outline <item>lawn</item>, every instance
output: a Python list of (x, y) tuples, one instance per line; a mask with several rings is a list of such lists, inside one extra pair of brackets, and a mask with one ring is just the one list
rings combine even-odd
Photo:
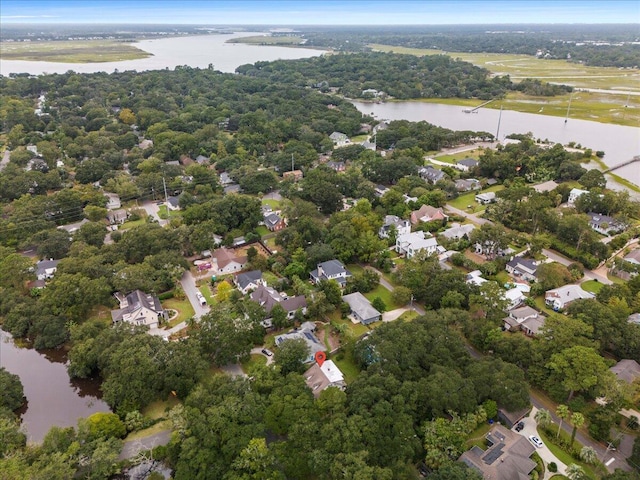
[(146, 223), (146, 219), (145, 218), (141, 218), (141, 219), (133, 221), (128, 221), (123, 224), (119, 227), (119, 230), (125, 230), (140, 226), (145, 224)]
[(364, 268), (361, 266), (357, 264), (347, 264), (346, 267), (352, 274), (353, 275), (361, 273), (364, 271)]
[(396, 308), (401, 307), (403, 305), (398, 305), (393, 301), (392, 296), (392, 292), (387, 289), (381, 285), (378, 285), (375, 289), (370, 292), (366, 293), (365, 296), (369, 301), (373, 301), (376, 297), (380, 297), (386, 305), (388, 310), (392, 310)]
[(596, 280), (590, 280), (582, 283), (581, 284), (581, 288), (586, 291), (589, 292), (596, 294), (602, 289), (604, 285)]
[(131, 433), (123, 440), (127, 441), (131, 441), (141, 439), (161, 432), (172, 428), (171, 420), (162, 420), (148, 428)]
[(548, 315), (558, 314), (555, 312), (546, 305), (544, 295), (542, 295), (535, 298), (535, 304), (537, 309)]
[(266, 226), (262, 225), (260, 225), (255, 229), (258, 234), (262, 237), (271, 233)]
[(141, 412), (144, 416), (155, 420), (156, 419), (164, 418), (167, 410), (172, 408), (180, 403), (178, 399), (172, 395), (169, 395), (166, 400), (157, 400), (151, 403), (147, 407), (143, 408)]
[[(475, 195), (481, 191), (474, 191), (461, 195), (454, 199), (447, 202), (450, 205), (461, 210), (467, 210), (467, 206), (471, 205), (474, 213), (477, 213), (484, 209), (484, 206), (479, 204), (475, 200)], [(496, 185), (489, 188), (482, 190), (481, 193), (496, 192), (504, 189), (504, 185)]]
[[(329, 316), (333, 324), (339, 325), (344, 324), (356, 338), (359, 338), (366, 333), (367, 333), (372, 329), (367, 326), (357, 323), (354, 324), (350, 319), (342, 319), (339, 311), (334, 311)], [(371, 327), (375, 327), (374, 323)]]
[(363, 134), (361, 135), (357, 135), (350, 138), (351, 142), (354, 143), (360, 143), (366, 141), (369, 137), (369, 135), (367, 134)]
[(437, 160), (453, 164), (460, 160), (467, 158), (471, 158), (478, 159), (482, 153), (484, 153), (483, 149), (478, 148), (478, 149), (471, 150), (453, 154), (440, 154), (435, 156)]
[(352, 353), (343, 353), (341, 352), (331, 358), (341, 371), (343, 373), (345, 380), (347, 384), (352, 382), (356, 379), (360, 372), (351, 354)]
[(280, 203), (282, 203), (278, 200), (272, 199), (264, 199), (263, 197), (262, 201), (262, 205), (268, 205), (274, 210), (276, 210), (280, 209)]
[(272, 286), (276, 285), (280, 280), (278, 276), (273, 273), (269, 271), (266, 271), (262, 273), (263, 279), (266, 281), (267, 285)]
[(160, 205), (159, 208), (158, 214), (159, 218), (163, 219), (167, 219), (170, 217), (180, 217), (182, 214), (178, 211), (172, 210), (168, 210), (168, 207), (165, 205)]
[(469, 435), (469, 437), (465, 443), (466, 447), (470, 448), (474, 446), (478, 446), (484, 450), (487, 448), (487, 443), (485, 437), (488, 432), (495, 425), (493, 425), (486, 422), (481, 425)]
[(195, 312), (188, 298), (185, 298), (181, 300), (174, 298), (170, 298), (172, 299), (164, 300), (162, 304), (165, 309), (170, 309), (177, 310), (178, 314), (176, 318), (169, 322), (169, 327), (172, 327), (182, 322), (186, 321), (190, 318), (194, 316)]

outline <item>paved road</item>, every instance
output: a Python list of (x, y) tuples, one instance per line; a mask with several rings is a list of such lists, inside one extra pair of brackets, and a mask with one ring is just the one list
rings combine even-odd
[(489, 220), (480, 217), (474, 214), (471, 214), (447, 204), (444, 209), (447, 211), (466, 218), (478, 225), (490, 224), (494, 223)]
[(140, 203), (140, 208), (142, 208), (146, 211), (147, 215), (151, 216), (153, 218), (162, 226), (166, 225), (168, 222), (168, 220), (164, 220), (159, 217), (159, 205), (157, 205), (155, 201), (146, 200), (141, 202)]
[(247, 377), (247, 376), (242, 369), (241, 365), (237, 364), (231, 364), (221, 367), (221, 370), (227, 374), (233, 377)]
[(142, 451), (149, 450), (161, 445), (165, 445), (169, 443), (171, 434), (170, 430), (165, 430), (158, 433), (142, 438), (124, 442), (123, 448), (118, 459), (120, 460), (124, 460), (135, 456)]
[(274, 361), (274, 355), (270, 356), (266, 355), (262, 352), (263, 348), (264, 347), (256, 347), (251, 349), (250, 353), (264, 356), (267, 360), (266, 366), (267, 365), (271, 365)]
[(183, 289), (193, 308), (195, 313), (194, 318), (197, 320), (199, 320), (201, 316), (209, 312), (210, 308), (207, 306), (202, 306), (199, 301), (196, 295), (199, 291), (196, 285), (196, 281), (194, 277), (190, 271), (185, 271), (180, 281)]
[(1, 171), (6, 167), (10, 160), (10, 150), (6, 148), (0, 161), (0, 171)]

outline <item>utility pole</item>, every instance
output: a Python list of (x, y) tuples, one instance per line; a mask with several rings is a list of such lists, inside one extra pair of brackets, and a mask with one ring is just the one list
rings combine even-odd
[(294, 155), (292, 152), (291, 157), (291, 170), (293, 173), (294, 169)]
[(499, 134), (500, 128), (501, 118), (503, 107), (501, 106), (498, 122), (496, 136), (496, 142), (499, 143)]
[(169, 208), (167, 191), (165, 178), (163, 175), (163, 184), (165, 196), (165, 202), (167, 209), (167, 215), (169, 212)]

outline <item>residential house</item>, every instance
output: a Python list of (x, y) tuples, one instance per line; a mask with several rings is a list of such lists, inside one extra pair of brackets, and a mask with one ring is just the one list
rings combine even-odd
[(494, 192), (485, 192), (487, 193), (483, 193), (475, 195), (475, 201), (481, 204), (484, 205), (492, 203), (496, 201), (496, 193)]
[(264, 219), (264, 223), (268, 230), (272, 232), (279, 231), (286, 227), (286, 224), (283, 218), (281, 218), (277, 213), (272, 213), (265, 216)]
[(536, 335), (544, 324), (544, 317), (536, 310), (528, 306), (522, 306), (509, 311), (508, 315), (504, 320), (504, 326), (506, 330), (515, 331), (521, 330), (526, 334), (530, 336)]
[(418, 172), (421, 178), (430, 183), (435, 185), (439, 181), (443, 180), (447, 177), (445, 173), (441, 170), (433, 167), (429, 165), (430, 166), (420, 168)]
[(389, 188), (386, 187), (382, 185), (376, 185), (374, 189), (375, 196), (379, 198), (389, 191)]
[(246, 272), (238, 274), (235, 278), (234, 281), (239, 291), (244, 295), (251, 291), (257, 289), (261, 285), (266, 285), (266, 283), (262, 277), (262, 272), (259, 270), (254, 270), (252, 271)]
[(337, 172), (343, 172), (346, 170), (346, 166), (345, 162), (339, 161), (331, 161), (326, 164), (330, 169), (332, 169)]
[(604, 235), (608, 235), (611, 233), (616, 233), (625, 230), (626, 226), (622, 223), (612, 217), (605, 215), (590, 212), (586, 214), (590, 217), (589, 226), (595, 231)]
[(623, 259), (625, 261), (635, 265), (640, 265), (640, 248), (636, 248), (636, 249), (627, 254)]
[(365, 148), (365, 149), (370, 150), (375, 152), (377, 150), (377, 146), (375, 141), (373, 142), (371, 142), (367, 140), (364, 141), (359, 144)]
[(500, 425), (495, 425), (486, 435), (488, 447), (485, 451), (477, 445), (464, 453), (458, 460), (481, 473), (484, 479), (499, 480), (528, 480), (530, 474), (536, 466), (535, 462), (530, 458), (536, 449), (527, 438)]
[(287, 180), (288, 179), (292, 180), (295, 182), (299, 181), (299, 180), (303, 179), (303, 172), (300, 170), (293, 170), (291, 171), (283, 172), (282, 177), (283, 175), (283, 179)]
[(459, 179), (455, 181), (455, 187), (458, 192), (466, 192), (482, 188), (479, 180), (471, 178), (472, 179)]
[(399, 255), (404, 255), (408, 259), (413, 258), (418, 253), (424, 251), (429, 255), (436, 253), (438, 248), (437, 240), (431, 236), (427, 237), (424, 231), (418, 231), (397, 236), (395, 248)]
[(630, 315), (629, 316), (627, 320), (630, 323), (637, 324), (635, 325), (640, 325), (640, 313), (634, 313)]
[(579, 285), (571, 284), (550, 290), (545, 293), (545, 303), (556, 311), (564, 310), (569, 304), (576, 300), (587, 299), (591, 299), (596, 298), (594, 294), (583, 290)]
[(41, 260), (36, 263), (35, 270), (36, 276), (38, 280), (43, 281), (51, 279), (54, 275), (57, 270), (57, 265), (60, 260), (48, 259), (50, 260)]
[(387, 130), (385, 129), (389, 128), (389, 121), (384, 120), (382, 121), (373, 127), (373, 132), (374, 134), (378, 132), (378, 131)]
[(466, 283), (469, 284), (475, 285), (479, 287), (488, 281), (482, 277), (482, 272), (479, 270), (475, 270), (471, 272), (469, 272), (466, 276)]
[(321, 365), (315, 363), (302, 375), (304, 376), (306, 385), (311, 389), (315, 398), (319, 397), (320, 393), (328, 388), (333, 387), (342, 390), (346, 389), (346, 384), (344, 380), (344, 376), (340, 370), (332, 360), (325, 360)]
[(235, 184), (235, 181), (231, 178), (227, 172), (224, 172), (220, 173), (219, 178), (220, 184), (224, 187), (226, 186)]
[(478, 160), (471, 158), (467, 157), (467, 158), (461, 160), (457, 162), (454, 166), (456, 168), (464, 172), (468, 172), (468, 171), (472, 170), (479, 165), (479, 164)]
[(409, 221), (401, 219), (398, 216), (392, 215), (385, 216), (383, 225), (380, 228), (378, 233), (379, 237), (384, 239), (389, 237), (392, 227), (395, 227), (396, 235), (401, 235), (405, 234), (410, 233), (411, 229), (411, 225)]
[(271, 310), (278, 304), (285, 310), (288, 319), (293, 320), (297, 311), (301, 311), (302, 315), (306, 313), (307, 307), (306, 298), (302, 295), (290, 297), (283, 293), (279, 293), (274, 289), (262, 282), (251, 294), (251, 300), (263, 307), (266, 313), (266, 317), (261, 324), (266, 328), (270, 328), (272, 324)]
[(150, 139), (144, 139), (140, 141), (137, 146), (142, 150), (144, 150), (153, 146), (153, 141)]
[(429, 205), (423, 205), (417, 210), (412, 212), (410, 218), (411, 224), (415, 225), (421, 222), (427, 222), (441, 220), (446, 220), (448, 217), (441, 208), (436, 208)]
[(107, 203), (106, 208), (109, 210), (113, 210), (120, 209), (121, 207), (121, 201), (119, 195), (114, 193), (104, 193), (104, 195), (107, 199)]
[(139, 290), (135, 290), (127, 295), (117, 294), (115, 295), (120, 304), (120, 309), (110, 311), (114, 324), (123, 321), (135, 325), (145, 325), (151, 328), (157, 328), (161, 319), (166, 319), (167, 315), (161, 304), (157, 296), (145, 293)]
[(329, 137), (333, 142), (336, 148), (345, 146), (351, 143), (347, 135), (343, 133), (339, 132), (333, 132)]
[(442, 236), (449, 240), (459, 240), (465, 237), (468, 238), (471, 233), (476, 227), (472, 224), (461, 225), (457, 223), (452, 223), (451, 227), (441, 233)]
[(195, 160), (197, 163), (201, 165), (209, 163), (209, 157), (208, 157), (204, 155), (198, 155)]
[(119, 209), (117, 210), (112, 210), (107, 213), (107, 218), (108, 222), (112, 225), (121, 225), (125, 223), (128, 217), (128, 212), (124, 209)]
[(505, 299), (508, 303), (508, 309), (513, 309), (517, 307), (523, 303), (526, 299), (526, 297), (521, 289), (517, 288), (508, 289), (504, 294)]
[(623, 381), (627, 383), (633, 383), (635, 380), (640, 378), (640, 365), (637, 361), (630, 359), (624, 359), (619, 361), (616, 365), (612, 366), (609, 370), (615, 374), (618, 379)]
[(315, 325), (305, 322), (300, 328), (275, 337), (275, 343), (279, 348), (285, 341), (296, 339), (302, 339), (309, 348), (309, 355), (304, 359), (304, 363), (311, 363), (315, 361), (315, 354), (320, 351), (325, 352), (327, 349), (323, 342), (322, 342), (314, 335)]
[(179, 198), (175, 196), (169, 196), (167, 199), (167, 206), (169, 210), (174, 211), (180, 210), (179, 202)]
[(547, 181), (540, 184), (534, 185), (531, 187), (538, 193), (543, 193), (555, 190), (558, 186), (558, 185), (555, 181), (551, 180)]
[(247, 256), (237, 256), (233, 250), (222, 247), (215, 250), (212, 255), (213, 269), (217, 274), (227, 274), (241, 271), (248, 261)]
[(61, 225), (57, 227), (57, 229), (66, 231), (70, 234), (73, 234), (79, 230), (84, 224), (89, 223), (88, 219), (85, 218), (80, 221), (65, 225)]
[(568, 204), (572, 206), (574, 205), (576, 200), (581, 196), (590, 192), (588, 191), (575, 188), (574, 188), (570, 191), (568, 199)]
[(507, 263), (505, 268), (507, 272), (515, 277), (523, 278), (524, 280), (531, 281), (536, 281), (537, 262), (535, 260), (518, 257), (514, 257), (512, 260)]
[(364, 325), (368, 325), (381, 319), (381, 313), (373, 307), (367, 298), (359, 292), (355, 292), (342, 297), (343, 301), (347, 303), (351, 310), (351, 314), (356, 321)]
[(351, 277), (352, 275), (339, 260), (334, 259), (318, 264), (316, 269), (310, 272), (310, 277), (313, 283), (317, 285), (320, 281), (327, 280), (336, 280), (343, 288), (346, 284), (347, 278)]

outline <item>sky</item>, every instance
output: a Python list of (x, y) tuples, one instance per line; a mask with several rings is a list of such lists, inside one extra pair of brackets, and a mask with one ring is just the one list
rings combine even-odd
[(579, 23), (640, 23), (640, 1), (635, 0), (380, 0), (5, 0), (0, 0), (0, 24), (17, 23), (74, 23), (78, 24), (109, 23), (244, 25), (357, 25), (448, 24)]

